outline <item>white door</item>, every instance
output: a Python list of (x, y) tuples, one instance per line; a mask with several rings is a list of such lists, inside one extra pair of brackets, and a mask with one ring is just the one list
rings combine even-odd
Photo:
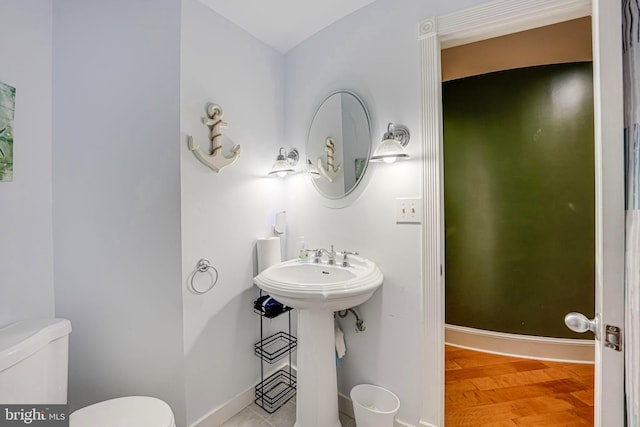
[(596, 158), (596, 288), (595, 302), (597, 325), (595, 388), (595, 425), (602, 427), (624, 426), (624, 353), (608, 346), (607, 342), (617, 340), (607, 329), (624, 326), (624, 167), (623, 140), (623, 117), (621, 15), (620, 3), (606, 0), (594, 0), (592, 8), (593, 43), (595, 138)]
[[(621, 7), (619, 2), (608, 0), (497, 0), (463, 11), (428, 19), (420, 23), (419, 34), (422, 70), (422, 86), (424, 173), (423, 245), (425, 262), (423, 268), (424, 285), (423, 385), (422, 426), (444, 426), (444, 281), (442, 269), (444, 258), (442, 175), (442, 111), (440, 61), (440, 49), (591, 15), (593, 44), (596, 183), (596, 274), (595, 307), (598, 320), (595, 370), (594, 423), (596, 427), (622, 427), (624, 423), (624, 353), (606, 346), (606, 326), (620, 327), (624, 326), (624, 198), (622, 64), (621, 39)], [(624, 330), (621, 341), (624, 347)]]

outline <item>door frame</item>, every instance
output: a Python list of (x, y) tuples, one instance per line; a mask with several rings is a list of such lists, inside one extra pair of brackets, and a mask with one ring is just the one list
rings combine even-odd
[[(444, 236), (442, 88), (440, 54), (442, 49), (587, 16), (592, 16), (592, 33), (594, 84), (594, 123), (596, 211), (596, 272), (595, 310), (600, 322), (600, 335), (604, 324), (624, 326), (624, 210), (622, 68), (621, 35), (621, 7), (611, 7), (611, 0), (498, 0), (461, 11), (426, 19), (419, 23), (419, 41), (421, 71), (422, 134), (423, 163), (422, 168), (423, 218), (422, 249), (423, 253), (422, 288), (422, 413), (419, 426), (439, 427), (444, 425)], [(596, 427), (622, 427), (624, 423), (624, 354), (607, 348), (600, 339), (596, 344), (595, 367), (594, 423)]]

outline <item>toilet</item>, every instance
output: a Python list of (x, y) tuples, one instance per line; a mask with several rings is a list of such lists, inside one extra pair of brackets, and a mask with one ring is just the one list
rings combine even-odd
[[(0, 328), (0, 403), (5, 404), (67, 404), (68, 347), (68, 339), (72, 328), (68, 319), (31, 319), (10, 324)], [(159, 399), (145, 396), (128, 396), (100, 402), (80, 409), (72, 413), (69, 418), (69, 427), (175, 427), (174, 416), (168, 404)]]

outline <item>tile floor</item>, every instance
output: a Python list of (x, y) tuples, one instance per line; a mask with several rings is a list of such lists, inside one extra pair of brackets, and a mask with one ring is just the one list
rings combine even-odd
[[(273, 414), (269, 414), (253, 402), (239, 413), (224, 423), (221, 427), (293, 427), (296, 416), (296, 407), (295, 398), (293, 398)], [(356, 427), (354, 419), (340, 412), (339, 417), (343, 427)]]

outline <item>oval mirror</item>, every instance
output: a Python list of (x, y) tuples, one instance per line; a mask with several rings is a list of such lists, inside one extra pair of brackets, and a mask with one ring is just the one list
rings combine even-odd
[(355, 93), (345, 90), (340, 90), (330, 94), (322, 101), (315, 114), (309, 130), (306, 150), (307, 162), (307, 170), (311, 175), (313, 184), (320, 194), (331, 199), (338, 199), (344, 197), (353, 191), (362, 180), (367, 168), (370, 155), (371, 143), (370, 118), (365, 106), (361, 99)]

